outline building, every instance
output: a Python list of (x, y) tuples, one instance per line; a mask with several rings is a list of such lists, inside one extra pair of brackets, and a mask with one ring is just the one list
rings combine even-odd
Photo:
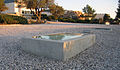
[(106, 14), (96, 14), (95, 19), (99, 19), (103, 20), (105, 15)]
[[(22, 3), (22, 0), (5, 0), (5, 4), (8, 8), (9, 9), (3, 12), (2, 13), (14, 15), (23, 16), (27, 18), (32, 18), (30, 17), (34, 14), (32, 14), (30, 9), (27, 9), (24, 3)], [(51, 15), (53, 15), (47, 10), (41, 13), (43, 14), (47, 14), (48, 16)], [(50, 4), (53, 4), (54, 2), (54, 0), (48, 0), (49, 5)], [(16, 3), (16, 1), (17, 1), (17, 2)]]
[(91, 20), (93, 17), (90, 13), (88, 17), (88, 14), (85, 14), (80, 11), (78, 11), (66, 10), (64, 16), (62, 17), (66, 18), (70, 18), (77, 19), (75, 18), (82, 20)]
[(65, 18), (73, 18), (77, 16), (74, 12), (75, 11), (70, 10), (66, 10), (63, 16)]
[(66, 10), (63, 17), (66, 18), (75, 18), (73, 19), (77, 18), (81, 17), (79, 16), (83, 14), (82, 13), (81, 11), (78, 11)]
[(80, 16), (81, 20), (92, 20), (93, 18), (93, 14), (84, 14), (86, 13), (83, 14)]
[(77, 16), (81, 16), (82, 14), (82, 12), (80, 11), (74, 11), (74, 12)]

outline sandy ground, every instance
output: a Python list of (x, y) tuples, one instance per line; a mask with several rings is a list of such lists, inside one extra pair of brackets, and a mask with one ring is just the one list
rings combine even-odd
[[(92, 24), (94, 25), (88, 24), (41, 24), (37, 25), (0, 25), (0, 70), (120, 70), (120, 25), (113, 25), (109, 26), (103, 25), (98, 25)], [(30, 37), (36, 35), (41, 35), (55, 33), (61, 33), (63, 32), (76, 33), (87, 32), (91, 33), (96, 34), (97, 38), (96, 39), (96, 44), (92, 46), (86, 50), (76, 56), (72, 58), (67, 61), (57, 61), (50, 59), (48, 59), (44, 57), (40, 57), (32, 55), (21, 50), (21, 38), (24, 37)], [(93, 28), (110, 28), (113, 30), (96, 30)]]

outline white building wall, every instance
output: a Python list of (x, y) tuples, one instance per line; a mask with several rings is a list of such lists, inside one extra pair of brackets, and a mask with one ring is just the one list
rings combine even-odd
[(15, 12), (19, 12), (19, 8), (17, 6), (19, 5), (16, 3), (14, 3), (14, 10)]
[(1, 13), (13, 13), (11, 14), (15, 13), (14, 8), (14, 3), (7, 3), (5, 4), (8, 8), (9, 9)]
[(105, 14), (97, 14), (95, 17), (95, 19), (103, 19)]
[[(27, 7), (18, 8), (18, 4), (14, 2), (10, 3), (7, 3), (5, 4), (8, 8), (9, 9), (1, 13), (10, 14), (15, 14), (19, 16), (27, 16), (28, 17), (32, 16), (31, 12), (30, 14), (31, 10), (26, 8)], [(43, 14), (47, 14), (48, 16), (53, 15), (49, 12), (45, 12), (47, 11), (41, 13)], [(25, 12), (26, 10), (27, 13), (23, 13), (25, 14), (21, 13), (24, 11)], [(34, 10), (33, 9), (33, 11), (34, 11)], [(28, 12), (29, 12), (30, 13), (28, 13)]]
[(25, 7), (20, 10), (25, 11), (30, 11), (32, 10), (25, 8), (27, 7)]
[(42, 14), (46, 14), (48, 16), (53, 15), (49, 12), (42, 12)]

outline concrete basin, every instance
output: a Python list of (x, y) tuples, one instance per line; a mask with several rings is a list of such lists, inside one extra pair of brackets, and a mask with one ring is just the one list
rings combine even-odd
[(83, 51), (91, 46), (95, 43), (95, 38), (97, 37), (93, 34), (85, 34), (71, 33), (73, 34), (69, 33), (62, 33), (58, 34), (60, 33), (56, 34), (44, 35), (38, 36), (34, 36), (30, 38), (22, 38), (22, 49), (27, 52), (29, 52), (36, 55), (40, 56), (44, 56), (45, 57), (54, 59), (58, 60), (62, 60), (64, 61), (72, 57), (73, 57)]

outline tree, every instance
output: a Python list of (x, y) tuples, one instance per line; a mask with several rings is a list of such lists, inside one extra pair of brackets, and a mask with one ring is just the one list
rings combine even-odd
[(4, 0), (0, 0), (0, 14), (3, 10), (4, 11), (8, 9), (5, 5)]
[(109, 14), (105, 14), (103, 18), (104, 23), (105, 22), (110, 20), (111, 19)]
[(91, 6), (87, 5), (85, 5), (87, 6), (83, 8), (83, 12), (87, 14), (94, 14), (95, 12), (94, 8), (93, 10)]
[(54, 16), (57, 21), (58, 19), (58, 17), (64, 14), (64, 9), (60, 6), (54, 4), (50, 6), (49, 7), (50, 11)]
[(91, 6), (87, 5), (85, 5), (87, 6), (83, 8), (83, 11), (85, 15), (86, 13), (85, 17), (90, 17), (94, 18), (95, 16), (94, 12), (95, 14), (95, 12), (94, 8), (93, 10)]
[(37, 17), (37, 21), (40, 22), (41, 20), (41, 14), (44, 10), (48, 8), (48, 5), (51, 5), (47, 2), (49, 2), (49, 0), (23, 0), (26, 5), (27, 8), (31, 10), (31, 12), (33, 12)]
[(116, 14), (117, 12), (116, 19), (120, 20), (120, 0), (117, 2), (119, 2), (117, 10)]

